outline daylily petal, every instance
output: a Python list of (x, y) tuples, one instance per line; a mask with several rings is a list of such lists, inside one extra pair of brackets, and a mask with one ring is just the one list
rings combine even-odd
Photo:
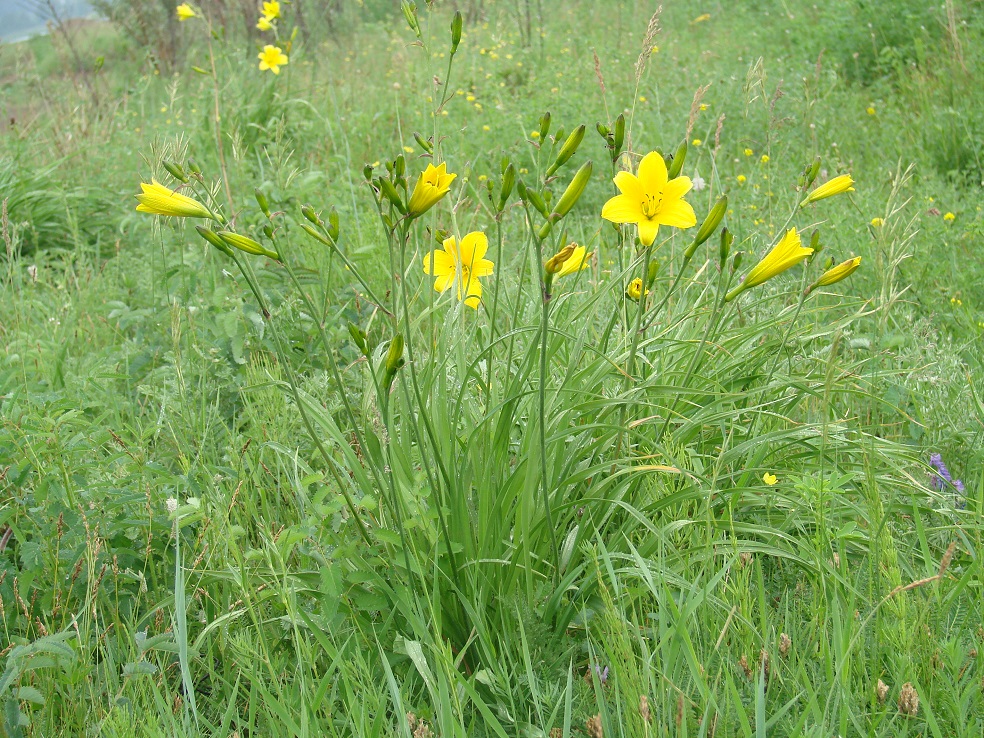
[(620, 193), (629, 197), (640, 201), (643, 199), (644, 191), (642, 185), (637, 177), (628, 171), (621, 171), (616, 174), (613, 180)]
[(602, 217), (607, 220), (617, 223), (635, 223), (645, 219), (641, 209), (641, 201), (623, 194), (613, 197), (607, 201), (603, 208)]
[(423, 267), (425, 274), (440, 276), (454, 272), (455, 268), (455, 263), (453, 257), (449, 256), (445, 251), (435, 251), (424, 256), (424, 263)]
[(663, 199), (665, 203), (668, 200), (672, 200), (681, 198), (692, 189), (693, 183), (689, 177), (681, 176), (669, 181), (663, 189)]
[(638, 178), (645, 191), (649, 193), (661, 192), (667, 183), (667, 170), (662, 155), (654, 151), (646, 155), (640, 163), (638, 173)]
[[(466, 296), (464, 300), (465, 304), (473, 309), (477, 309), (481, 303), (482, 287), (478, 278), (472, 275), (468, 281), (466, 292)], [(459, 298), (461, 297), (459, 291)]]
[(650, 246), (654, 242), (658, 232), (659, 222), (655, 220), (642, 219), (638, 222), (639, 236), (640, 240), (644, 246)]
[(681, 199), (677, 199), (669, 202), (664, 201), (657, 217), (658, 222), (665, 225), (683, 229), (693, 227), (696, 223), (696, 216), (692, 206), (687, 202)]
[(481, 277), (492, 276), (494, 269), (494, 263), (487, 259), (480, 259), (472, 265), (471, 274), (476, 277)]
[(463, 237), (460, 246), (460, 257), (463, 265), (470, 268), (484, 257), (488, 249), (488, 242), (487, 237), (484, 232), (477, 231), (470, 233)]
[(460, 255), (455, 237), (451, 236), (442, 241), (445, 253), (456, 263), (460, 258)]
[(452, 272), (440, 276), (435, 280), (434, 287), (436, 291), (442, 293), (448, 290), (455, 283), (455, 274), (452, 270)]

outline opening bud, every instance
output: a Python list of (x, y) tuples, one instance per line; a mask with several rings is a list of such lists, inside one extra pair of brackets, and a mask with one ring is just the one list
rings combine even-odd
[(561, 271), (565, 263), (573, 254), (575, 249), (575, 245), (567, 245), (545, 262), (545, 270), (547, 274), (555, 274)]

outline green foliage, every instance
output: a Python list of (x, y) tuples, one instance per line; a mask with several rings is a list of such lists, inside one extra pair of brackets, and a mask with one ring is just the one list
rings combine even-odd
[[(308, 12), (279, 77), (256, 70), (256, 39), (231, 24), (208, 45), (201, 20), (180, 24), (192, 69), (156, 75), (143, 46), (112, 46), (96, 81), (106, 102), (96, 107), (68, 77), (42, 80), (48, 108), (3, 146), (2, 191), (10, 209), (0, 361), (0, 628), (0, 690), (5, 734), (439, 736), (585, 735), (585, 720), (597, 715), (606, 736), (727, 735), (980, 735), (984, 711), (979, 668), (984, 446), (984, 267), (976, 250), (983, 222), (972, 183), (979, 144), (935, 103), (946, 93), (955, 112), (978, 107), (975, 15), (952, 34), (905, 20), (923, 6), (887, 13), (850, 2), (753, 10), (719, 3), (705, 17), (669, 6), (645, 74), (633, 68), (648, 19), (635, 3), (540, 6), (523, 2), (471, 7), (449, 72), (450, 15), (420, 3), (421, 47), (392, 4), (327, 5), (323, 20), (306, 4), (285, 5), (279, 44)], [(627, 169), (650, 149), (687, 154), (680, 173), (706, 183), (687, 195), (700, 221), (726, 193), (730, 254), (713, 237), (685, 259), (694, 232), (663, 228), (651, 253), (599, 216), (620, 151)], [(138, 180), (180, 184), (164, 172), (163, 160), (203, 174), (183, 190), (227, 215), (226, 228), (276, 248), (284, 263), (211, 248), (188, 223), (133, 213)], [(435, 290), (420, 264), (445, 236), (486, 231), (494, 264), (477, 311)], [(719, 299), (781, 235), (790, 212), (805, 241), (816, 227), (824, 249), (811, 261), (724, 304)], [(432, 148), (457, 176), (449, 195), (410, 227), (399, 215)], [(850, 170), (858, 191), (798, 209), (797, 177), (819, 155), (826, 179)], [(588, 270), (543, 279), (541, 265), (572, 239), (594, 252)], [(802, 296), (827, 260), (864, 259), (850, 280)], [(929, 453), (941, 452), (966, 493), (931, 484)], [(594, 171), (576, 203), (558, 203), (587, 160)], [(897, 711), (903, 683), (919, 693), (917, 716)], [(886, 54), (850, 56), (871, 31)], [(573, 155), (555, 166), (569, 133), (586, 128)], [(625, 297), (631, 278), (647, 282), (647, 300)], [(9, 95), (39, 78), (25, 74), (6, 84)], [(814, 46), (844, 65), (816, 67)], [(693, 89), (714, 80), (700, 108)]]

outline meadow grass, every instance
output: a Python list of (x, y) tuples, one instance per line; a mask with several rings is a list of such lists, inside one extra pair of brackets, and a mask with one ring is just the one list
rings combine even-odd
[[(107, 26), (81, 40), (99, 103), (71, 72), (57, 37), (0, 48), (7, 109), (0, 176), (5, 201), (0, 436), (3, 732), (7, 735), (214, 736), (980, 736), (984, 727), (981, 580), (984, 438), (984, 261), (976, 251), (981, 234), (980, 43), (984, 19), (974, 4), (896, 5), (890, 14), (850, 2), (666, 7), (653, 25), (651, 4), (579, 2), (557, 7), (523, 2), (470, 5), (449, 74), (452, 8), (419, 9), (420, 40), (394, 8), (369, 1), (325, 24), (309, 17), (278, 76), (256, 69), (259, 34), (187, 20), (173, 74), (142, 45)], [(600, 217), (615, 173), (654, 149), (670, 155), (684, 142), (697, 226), (724, 194), (730, 247), (716, 233), (686, 259), (695, 231), (662, 227), (652, 249)], [(277, 250), (277, 260), (213, 248), (185, 220), (135, 213), (132, 195), (151, 178), (176, 186), (163, 161), (203, 172), (192, 193), (230, 220), (225, 226)], [(486, 232), (493, 267), (477, 310), (434, 290), (423, 256), (474, 231)], [(792, 224), (824, 246), (813, 259), (726, 302), (723, 298)], [(445, 198), (412, 222), (400, 216), (419, 173), (436, 158), (457, 176)], [(798, 177), (819, 156), (818, 182), (850, 171), (857, 190), (799, 208)], [(572, 239), (592, 253), (587, 269), (548, 279), (543, 263)], [(825, 264), (859, 255), (863, 265), (848, 279), (803, 295)], [(569, 214), (545, 228), (568, 185), (590, 160), (593, 173)], [(574, 156), (551, 172), (558, 151), (580, 124), (587, 128)], [(940, 453), (964, 491), (940, 482), (930, 454)], [(287, 5), (277, 31), (283, 49), (298, 18)], [(649, 285), (643, 300), (625, 295), (634, 277)], [(624, 142), (613, 143), (617, 116), (625, 120)]]

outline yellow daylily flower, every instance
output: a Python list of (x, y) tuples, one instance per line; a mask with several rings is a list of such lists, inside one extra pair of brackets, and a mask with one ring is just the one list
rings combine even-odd
[(763, 476), (763, 482), (768, 485), (773, 486), (778, 483), (778, 478), (774, 475), (767, 472)]
[(269, 30), (273, 28), (273, 24), (270, 17), (264, 15), (260, 17), (256, 25), (256, 28), (261, 31), (265, 31)]
[(802, 246), (800, 237), (795, 228), (790, 228), (779, 242), (748, 274), (742, 283), (727, 294), (725, 300), (730, 301), (743, 291), (761, 284), (794, 266), (813, 253), (812, 248)]
[(423, 173), (419, 175), (414, 187), (408, 206), (408, 214), (412, 217), (417, 217), (428, 210), (447, 194), (453, 181), (457, 175), (446, 171), (446, 162), (442, 162), (437, 168), (429, 164)]
[(575, 273), (588, 268), (590, 259), (593, 255), (593, 252), (586, 252), (586, 247), (573, 244), (574, 248), (572, 253), (563, 263), (556, 276), (561, 277)]
[(214, 215), (203, 205), (194, 199), (181, 194), (159, 183), (156, 179), (152, 179), (152, 184), (141, 183), (142, 193), (135, 196), (139, 203), (135, 210), (158, 215), (174, 217), (188, 217), (216, 219)]
[(854, 179), (849, 175), (839, 175), (813, 190), (805, 200), (801, 203), (801, 207), (813, 202), (847, 192), (854, 191)]
[[(626, 295), (631, 299), (638, 302), (643, 293), (643, 284), (641, 278), (634, 278), (628, 285), (626, 289)], [(648, 295), (650, 291), (646, 289), (644, 294)]]
[(262, 14), (269, 20), (281, 17), (280, 4), (278, 0), (270, 0), (272, 1), (262, 3)]
[(459, 246), (454, 236), (449, 237), (443, 241), (443, 251), (437, 250), (424, 256), (423, 263), (423, 273), (437, 277), (434, 283), (435, 290), (442, 293), (453, 287), (457, 288), (457, 298), (476, 310), (481, 302), (482, 286), (478, 278), (492, 276), (494, 269), (493, 262), (484, 258), (488, 250), (488, 239), (484, 232), (472, 232), (463, 237)]
[(660, 224), (680, 228), (689, 228), (697, 224), (693, 207), (682, 198), (692, 187), (691, 179), (683, 175), (668, 182), (666, 166), (662, 156), (657, 152), (650, 152), (640, 162), (637, 176), (623, 170), (617, 174), (614, 181), (621, 194), (609, 199), (603, 207), (602, 218), (615, 223), (633, 223), (637, 225), (640, 240), (644, 246), (650, 246), (655, 240)]
[(182, 22), (192, 18), (197, 17), (197, 15), (193, 8), (188, 3), (183, 3), (177, 6), (176, 11), (179, 22)]
[(259, 62), (259, 68), (261, 71), (269, 69), (275, 74), (279, 74), (280, 67), (288, 64), (288, 56), (278, 47), (269, 44), (264, 46), (263, 51), (258, 54)]
[(807, 292), (811, 291), (817, 287), (830, 285), (845, 279), (858, 269), (863, 258), (859, 256), (843, 262), (825, 271), (817, 281), (808, 288)]

